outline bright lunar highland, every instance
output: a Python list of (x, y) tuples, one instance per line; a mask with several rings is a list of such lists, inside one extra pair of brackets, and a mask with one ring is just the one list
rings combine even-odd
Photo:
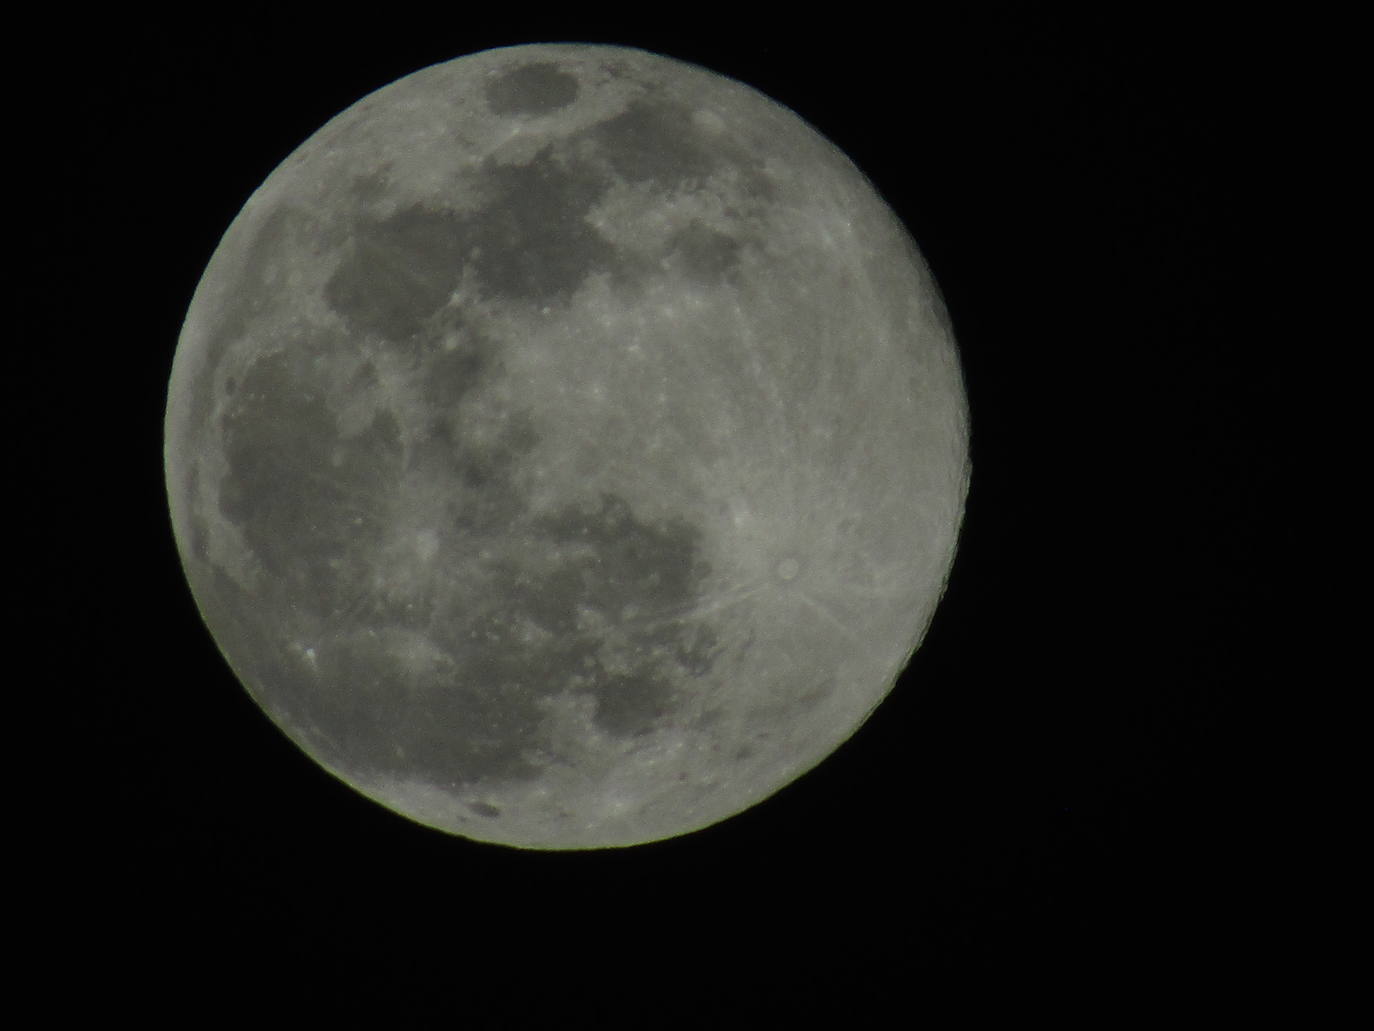
[(257, 703), (305, 753), (362, 794), (417, 822), (474, 839), (539, 850), (624, 846), (680, 835), (742, 812), (812, 768), (855, 732), (891, 688), (925, 633), (951, 567), (969, 477), (966, 406), (955, 344), (937, 288), (907, 232), (855, 165), (793, 112), (744, 85), (689, 64), (629, 48), (535, 44), (487, 51), (418, 71), (358, 101), (310, 137), (267, 178), (228, 228), (194, 294), (173, 362), (165, 424), (165, 471), (173, 528), (193, 597), (218, 647)]

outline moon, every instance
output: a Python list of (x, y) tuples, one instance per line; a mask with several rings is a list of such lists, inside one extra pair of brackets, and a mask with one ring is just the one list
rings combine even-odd
[(194, 292), (172, 364), (165, 421), (165, 474), (172, 526), (191, 593), (218, 648), (257, 704), (308, 756), (357, 791), (410, 820), (475, 840), (534, 850), (631, 846), (691, 832), (741, 813), (813, 768), (854, 733), (886, 696), (923, 638), (951, 569), (969, 478), (967, 405), (951, 326), (931, 273), (902, 224), (852, 161), (794, 113), (748, 86), (691, 64), (623, 46), (537, 44), (485, 51), (423, 69), (370, 94), (325, 124), (271, 173), (229, 226)]

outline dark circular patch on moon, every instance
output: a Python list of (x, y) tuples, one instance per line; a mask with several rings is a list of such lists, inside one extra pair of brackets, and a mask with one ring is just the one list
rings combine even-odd
[(715, 285), (724, 282), (738, 268), (741, 245), (736, 238), (705, 225), (697, 220), (674, 234), (669, 245), (670, 260), (675, 261), (689, 278)]
[(649, 182), (664, 188), (673, 188), (689, 182), (702, 180), (718, 167), (722, 155), (718, 147), (713, 147), (702, 138), (702, 134), (692, 120), (690, 111), (682, 106), (664, 101), (641, 100), (631, 104), (626, 111), (595, 126), (589, 133), (614, 172), (632, 182)]
[(458, 237), (470, 242), (469, 255), (487, 295), (521, 301), (535, 301), (565, 297), (578, 287), (590, 273), (611, 268), (617, 259), (614, 246), (597, 233), (585, 218), (593, 205), (604, 193), (608, 184), (584, 167), (561, 165), (548, 149), (525, 165), (491, 165), (482, 171), (477, 188), (484, 201), (481, 212), (463, 220), (457, 229)]
[(325, 286), (324, 296), (329, 304), (360, 328), (392, 341), (405, 339), (418, 332), (428, 318), (444, 306), (457, 283), (462, 267), (462, 240), (456, 219), (450, 212), (429, 210), (415, 204), (382, 220), (362, 219), (351, 232), (348, 254)]
[(292, 369), (287, 355), (264, 356), (251, 367), (235, 406), (222, 419), (222, 431), (229, 471), (220, 484), (219, 511), (238, 528), (280, 592), (301, 591), (322, 600), (344, 598), (345, 561), (363, 545), (375, 542), (380, 529), (376, 513), (362, 501), (393, 473), (401, 455), (397, 426), (391, 414), (380, 411), (362, 433), (342, 441), (335, 419), (317, 388)]
[(445, 305), (466, 269), (471, 269), (484, 296), (522, 302), (541, 302), (565, 298), (593, 272), (612, 269), (616, 263), (615, 248), (586, 222), (587, 213), (608, 187), (600, 175), (579, 166), (563, 167), (547, 148), (526, 164), (506, 165), (488, 161), (471, 179), (470, 187), (482, 200), (480, 211), (467, 215), (412, 206), (377, 222), (364, 218), (353, 228), (349, 253), (325, 288), (327, 302), (357, 326), (394, 341), (420, 332), (427, 319)]
[[(214, 638), (255, 699), (312, 757), (375, 799), (442, 829), (526, 847), (585, 847), (653, 840), (720, 820), (779, 788), (842, 741), (875, 706), (924, 628), (952, 553), (967, 471), (962, 392), (945, 315), (916, 251), (860, 175), (807, 127), (763, 98), (690, 67), (632, 51), (574, 46), (487, 52), (403, 79), (322, 130), (279, 169), (231, 227), (200, 284), (178, 350), (167, 414), (167, 487), (187, 579)], [(467, 136), (432, 131), (452, 96), (475, 99)], [(610, 53), (622, 71), (613, 85), (590, 86)]]
[(566, 107), (576, 100), (579, 90), (577, 79), (550, 62), (524, 65), (496, 77), (486, 86), (485, 95), (489, 109), (497, 115), (546, 115)]

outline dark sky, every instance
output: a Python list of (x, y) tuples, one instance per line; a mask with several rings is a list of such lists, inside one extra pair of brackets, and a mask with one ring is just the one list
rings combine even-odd
[[(924, 983), (1006, 985), (1013, 972), (1070, 994), (1090, 982), (1166, 990), (1241, 977), (1263, 918), (1248, 895), (1263, 805), (1243, 715), (1272, 679), (1260, 626), (1278, 601), (1264, 573), (1270, 410), (1279, 391), (1277, 367), (1236, 316), (1249, 290), (1234, 259), (1261, 100), (1243, 36), (1224, 24), (1093, 16), (924, 13), (904, 23), (742, 25), (705, 9), (662, 22), (513, 13), (476, 22), (456, 11), (418, 26), (401, 12), (377, 25), (235, 7), (195, 25), (148, 16), (60, 27), (35, 130), (53, 165), (29, 171), (54, 198), (29, 268), (40, 274), (23, 326), (39, 341), (17, 410), (44, 430), (20, 508), (37, 532), (61, 535), (39, 577), (47, 607), (84, 628), (64, 643), (62, 740), (81, 740), (80, 786), (62, 800), (65, 899), (81, 946), (68, 959), (107, 999), (147, 999), (146, 968), (193, 992), (248, 999), (263, 988), (317, 1003), (370, 999), (439, 1017), (502, 1010), (518, 1025), (600, 1026), (655, 1005), (707, 1027), (727, 1014), (762, 1027), (803, 1014), (864, 1027), (866, 1008), (888, 1001), (919, 1015)], [(331, 780), (267, 723), (220, 661), (182, 581), (163, 501), (160, 432), (166, 382), (180, 321), (215, 242), (251, 191), (307, 135), (360, 96), (422, 66), (491, 46), (561, 39), (630, 44), (696, 62), (755, 86), (795, 110), (853, 157), (911, 229), (946, 294), (962, 353), (974, 428), (972, 492), (953, 580), (927, 640), (898, 689), (859, 734), (820, 768), (746, 815), (687, 838), (616, 853), (533, 854), (468, 843), (402, 821)]]

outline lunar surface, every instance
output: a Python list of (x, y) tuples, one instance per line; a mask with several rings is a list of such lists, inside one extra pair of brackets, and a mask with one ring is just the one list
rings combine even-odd
[(220, 650), (257, 703), (304, 752), (360, 793), (417, 822), (474, 839), (539, 850), (622, 846), (683, 834), (740, 813), (800, 776), (849, 738), (886, 695), (923, 637), (951, 567), (968, 479), (966, 407), (956, 351), (938, 289), (906, 231), (861, 173), (837, 148), (785, 107), (722, 75), (635, 49), (540, 44), (487, 51), (424, 69), (371, 94), (327, 123), (272, 172), (229, 227), (195, 291), (173, 362), (165, 426), (165, 468), (172, 523), (193, 597)]

